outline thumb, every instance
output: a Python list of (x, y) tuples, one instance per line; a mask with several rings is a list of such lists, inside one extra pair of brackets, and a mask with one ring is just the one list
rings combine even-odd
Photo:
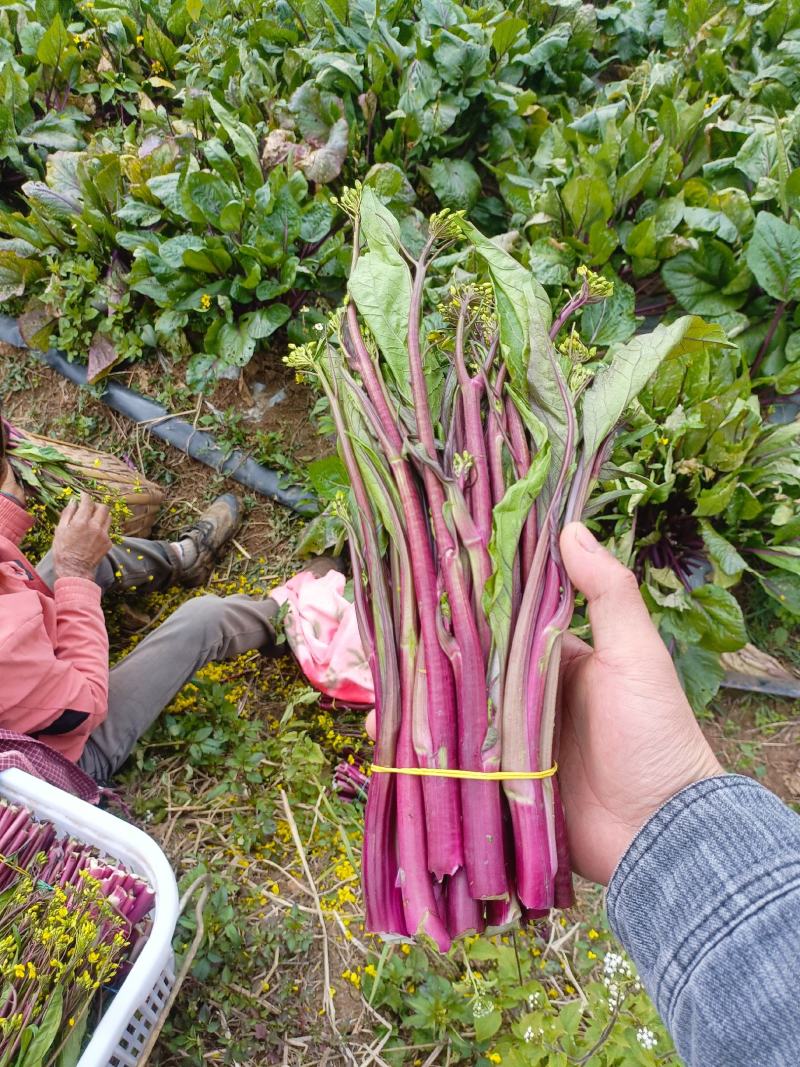
[(567, 525), (561, 534), (560, 547), (563, 561), (570, 579), (575, 587), (586, 596), (595, 650), (601, 654), (624, 649), (629, 654), (634, 647), (641, 652), (649, 645), (663, 654), (664, 646), (651, 620), (646, 606), (641, 596), (635, 575), (602, 546), (584, 524), (575, 522)]
[(377, 739), (377, 731), (376, 712), (372, 709), (368, 714), (365, 721), (365, 729), (368, 736), (374, 741)]

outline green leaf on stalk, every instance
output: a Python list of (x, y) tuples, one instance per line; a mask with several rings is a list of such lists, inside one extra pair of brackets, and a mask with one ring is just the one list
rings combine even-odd
[(479, 199), (481, 191), (480, 177), (470, 162), (464, 159), (436, 159), (429, 167), (419, 167), (442, 206), (449, 209), (471, 211)]
[(0, 250), (0, 300), (4, 300), (21, 295), (25, 292), (26, 286), (40, 278), (45, 272), (44, 265), (35, 259), (22, 257), (13, 252)]
[(800, 576), (785, 571), (781, 572), (773, 571), (767, 575), (759, 575), (760, 582), (765, 591), (785, 609), (794, 615), (800, 617)]
[(284, 304), (276, 303), (242, 316), (240, 323), (246, 330), (249, 337), (258, 340), (267, 338), (279, 328), (287, 322), (291, 314), (289, 307)]
[(41, 1067), (56, 1040), (60, 1028), (63, 1006), (63, 990), (61, 985), (56, 985), (49, 1000), (38, 1025), (29, 1027), (33, 1034), (23, 1056), (17, 1061), (18, 1067)]
[(211, 95), (208, 100), (212, 111), (229, 137), (234, 150), (242, 162), (243, 170), (247, 187), (252, 190), (258, 189), (264, 184), (264, 180), (258, 150), (258, 144), (253, 130), (238, 119)]
[(691, 607), (688, 618), (698, 631), (703, 647), (719, 652), (734, 651), (743, 646), (747, 641), (747, 633), (741, 608), (731, 593), (717, 585), (705, 584), (691, 591)]
[(498, 57), (502, 57), (510, 50), (511, 46), (528, 26), (528, 21), (515, 17), (510, 17), (506, 11), (502, 19), (494, 29), (492, 37), (492, 45)]
[(393, 214), (381, 203), (372, 188), (363, 188), (361, 202), (361, 228), (367, 240), (369, 251), (360, 256), (350, 276), (348, 290), (391, 370), (398, 390), (405, 400), (411, 404), (410, 372), (408, 358), (408, 324), (412, 287), (410, 270), (398, 249), (400, 244), (399, 228)]
[(696, 250), (682, 252), (667, 261), (662, 269), (664, 282), (685, 310), (702, 315), (721, 315), (741, 307), (747, 299), (752, 280), (746, 265), (736, 260), (733, 251), (725, 244), (713, 238), (705, 238)]
[(350, 484), (346, 468), (338, 455), (330, 455), (313, 461), (308, 465), (306, 473), (316, 496), (322, 501), (326, 503), (332, 500), (338, 493), (347, 491)]
[(779, 546), (753, 550), (753, 554), (763, 561), (782, 570), (787, 571), (800, 577), (800, 547), (789, 545), (781, 545)]
[(505, 661), (509, 643), (512, 614), (512, 594), (514, 562), (524, 524), (545, 483), (551, 462), (551, 446), (547, 443), (534, 456), (527, 474), (508, 488), (493, 510), (493, 530), (489, 545), (489, 552), (494, 569), (484, 589), (483, 605), (501, 662)]
[(754, 231), (747, 249), (746, 257), (747, 263), (761, 288), (776, 300), (786, 301), (800, 297), (800, 230), (767, 212), (760, 212), (757, 217)]
[(710, 523), (705, 521), (701, 523), (702, 535), (707, 554), (713, 565), (717, 583), (725, 587), (731, 586), (737, 583), (744, 571), (749, 569), (748, 564), (732, 544), (712, 527)]
[(695, 316), (685, 316), (666, 326), (660, 324), (652, 333), (636, 336), (625, 344), (612, 346), (609, 350), (607, 362), (597, 373), (583, 400), (582, 413), (584, 448), (587, 455), (595, 454), (630, 403), (665, 359), (677, 357), (685, 353), (699, 350), (707, 343), (730, 346), (721, 327), (707, 323)]
[(480, 1015), (476, 1014), (474, 1019), (475, 1033), (475, 1038), (477, 1042), (482, 1042), (487, 1041), (496, 1034), (503, 1022), (503, 1013), (495, 1009), (488, 1013)]
[(598, 177), (585, 174), (577, 174), (563, 187), (562, 198), (577, 233), (586, 232), (594, 222), (607, 222), (615, 212), (607, 182)]
[(71, 40), (60, 14), (56, 13), (52, 23), (42, 37), (38, 45), (36, 55), (39, 62), (46, 66), (56, 68), (60, 65), (64, 55), (70, 47)]
[(556, 351), (549, 335), (552, 312), (551, 305), (543, 288), (530, 272), (521, 267), (510, 255), (468, 223), (464, 223), (462, 228), (478, 254), (485, 262), (493, 284), (502, 356), (509, 369), (510, 384), (517, 396), (524, 395), (530, 398), (531, 404), (517, 404), (521, 414), (532, 404), (538, 410), (546, 427), (551, 450), (551, 459), (548, 480), (550, 490), (559, 476), (564, 458), (566, 431), (568, 415), (559, 382), (560, 371)]
[(635, 294), (633, 288), (616, 277), (608, 267), (602, 274), (614, 282), (614, 290), (610, 298), (589, 305), (584, 309), (581, 318), (581, 332), (583, 339), (587, 345), (609, 346), (615, 343), (628, 341), (636, 331)]
[(526, 270), (510, 255), (471, 224), (465, 222), (462, 229), (479, 256), (484, 260), (494, 287), (501, 348), (504, 361), (508, 364), (511, 383), (521, 393), (527, 393), (528, 355), (532, 341), (547, 337), (552, 315), (550, 302), (544, 290), (530, 272)]
[(226, 206), (234, 199), (235, 191), (216, 175), (202, 171), (197, 171), (187, 176), (184, 187), (190, 201), (200, 212), (203, 220), (218, 228), (222, 228), (220, 224), (220, 216)]
[(688, 700), (692, 707), (698, 711), (704, 708), (716, 694), (724, 676), (718, 653), (694, 644), (690, 644), (679, 649), (673, 658), (675, 667)]
[(169, 37), (159, 28), (152, 16), (148, 13), (145, 25), (143, 37), (143, 45), (145, 53), (152, 61), (160, 62), (168, 73), (173, 69), (180, 55), (179, 50)]

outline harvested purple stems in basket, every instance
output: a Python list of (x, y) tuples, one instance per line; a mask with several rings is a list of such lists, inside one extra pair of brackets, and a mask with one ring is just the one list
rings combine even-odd
[(103, 856), (94, 848), (58, 832), (51, 823), (38, 821), (28, 809), (0, 801), (0, 1030), (0, 1063), (5, 1067), (25, 1067), (30, 1062), (25, 1057), (35, 1038), (41, 1067), (67, 1067), (77, 1062), (99, 996), (116, 988), (146, 935), (145, 921), (156, 900), (148, 883)]

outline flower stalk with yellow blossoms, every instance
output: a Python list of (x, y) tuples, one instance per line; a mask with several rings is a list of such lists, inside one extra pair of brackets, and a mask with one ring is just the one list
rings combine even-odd
[(0, 805), (0, 1067), (71, 1067), (78, 1062), (90, 1020), (103, 989), (120, 973), (140, 932), (137, 927), (152, 908), (154, 896), (146, 882), (102, 860), (93, 849), (66, 837), (59, 838), (52, 824), (36, 822), (28, 810), (4, 803)]

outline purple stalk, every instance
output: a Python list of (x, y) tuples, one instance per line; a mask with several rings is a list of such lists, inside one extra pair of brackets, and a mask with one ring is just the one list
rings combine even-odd
[(462, 868), (446, 882), (446, 919), (449, 935), (454, 940), (463, 936), (483, 933), (486, 926), (483, 911), (483, 905), (471, 895), (467, 874)]
[(558, 776), (554, 776), (551, 780), (552, 784), (555, 825), (555, 832), (557, 863), (554, 885), (554, 907), (561, 909), (566, 909), (572, 907), (575, 901), (566, 822), (563, 806), (561, 800)]
[(468, 302), (464, 301), (459, 312), (456, 329), (455, 350), (455, 364), (459, 382), (463, 407), (465, 435), (465, 447), (472, 457), (474, 479), (472, 486), (471, 513), (484, 544), (488, 546), (492, 533), (492, 495), (481, 414), (481, 404), (484, 392), (484, 384), (479, 376), (471, 377), (468, 372), (464, 354), (464, 340)]
[[(331, 407), (336, 423), (340, 446), (349, 475), (360, 519), (362, 543), (367, 551), (366, 562), (373, 602), (373, 622), (378, 670), (374, 677), (380, 680), (380, 702), (376, 702), (378, 729), (376, 761), (396, 759), (396, 740), (400, 725), (400, 692), (395, 637), (384, 573), (374, 529), (370, 522), (371, 511), (366, 490), (342, 416), (334, 384), (328, 383), (331, 399)], [(397, 889), (399, 859), (394, 849), (385, 847), (385, 842), (394, 840), (395, 783), (385, 780), (392, 776), (377, 776), (375, 787), (371, 790), (365, 817), (362, 874), (367, 905), (367, 922), (370, 929), (388, 933), (405, 933), (401, 899)]]
[[(541, 529), (524, 592), (509, 655), (504, 690), (503, 770), (547, 770), (539, 764), (542, 723), (547, 720), (553, 728), (556, 692), (546, 684), (548, 660), (558, 631), (553, 622), (560, 582), (558, 567), (553, 568), (549, 556), (557, 547), (556, 531), (568, 472), (572, 462), (576, 429), (574, 409), (554, 352), (549, 347), (547, 353), (563, 401), (567, 420), (564, 454), (560, 473)], [(555, 871), (554, 843), (548, 830), (546, 839), (541, 832), (542, 799), (552, 805), (552, 790), (546, 781), (521, 781), (505, 782), (514, 827), (517, 867), (517, 889), (523, 908), (552, 907), (552, 875)], [(552, 707), (546, 708), (545, 699), (551, 699)], [(538, 871), (535, 858), (538, 854), (541, 865)], [(569, 617), (561, 625), (562, 630), (569, 622)], [(535, 750), (530, 750), (534, 738)]]
[[(437, 638), (436, 619), (439, 605), (429, 532), (418, 489), (409, 466), (402, 454), (403, 442), (369, 352), (361, 335), (354, 305), (348, 306), (348, 324), (357, 359), (357, 366), (368, 395), (377, 412), (391, 449), (387, 456), (400, 494), (405, 515), (409, 545), (413, 546), (410, 559), (414, 582), (414, 595), (418, 603), (421, 637), (426, 661), (430, 666), (425, 678), (432, 749), (421, 765), (437, 768), (456, 766), (455, 699), (451, 669)], [(451, 780), (430, 778), (424, 780), (428, 837), (428, 860), (432, 873), (439, 879), (454, 873), (464, 862), (460, 831), (461, 812), (457, 784)]]
[[(429, 863), (420, 863), (420, 852), (424, 856), (426, 840), (426, 820), (423, 802), (423, 792), (419, 777), (405, 775), (387, 776), (396, 777), (397, 805), (397, 844), (399, 859), (398, 884), (401, 893), (407, 933), (413, 937), (423, 932), (435, 941), (440, 951), (445, 952), (450, 948), (450, 937), (440, 915), (431, 880), (428, 874)], [(413, 691), (405, 695), (397, 752), (397, 766), (416, 767), (417, 763), (411, 736), (411, 703)], [(424, 648), (420, 647), (417, 654), (424, 660)], [(369, 806), (373, 802), (370, 790)], [(370, 929), (382, 929), (373, 926), (370, 921)]]
[[(514, 460), (518, 478), (524, 477), (530, 467), (531, 457), (520, 415), (511, 397), (507, 396), (505, 400), (506, 419), (513, 448)], [(526, 581), (530, 570), (537, 541), (538, 529), (536, 509), (531, 508), (524, 526), (519, 548), (519, 558), (522, 582)]]
[(519, 923), (521, 915), (521, 907), (516, 893), (512, 890), (510, 897), (507, 901), (493, 901), (487, 902), (486, 932), (488, 936), (503, 932)]
[[(422, 474), (433, 526), (437, 552), (447, 594), (454, 636), (461, 658), (462, 683), (457, 694), (459, 767), (478, 771), (494, 769), (484, 765), (484, 749), (490, 724), (487, 696), (485, 661), (475, 617), (471, 610), (458, 550), (445, 519), (445, 492), (442, 482), (430, 466), (437, 464), (437, 450), (429, 406), (419, 338), (423, 291), (429, 255), (434, 240), (429, 239), (418, 262), (413, 284), (409, 315), (408, 338), (409, 364), (418, 435), (429, 462), (424, 464)], [(461, 780), (464, 855), (471, 892), (476, 898), (487, 899), (506, 895), (507, 889), (503, 851), (500, 791), (496, 782)]]
[(584, 279), (580, 291), (571, 298), (564, 307), (550, 329), (550, 338), (553, 342), (563, 327), (570, 317), (591, 301), (588, 282)]
[[(551, 906), (553, 897), (553, 879), (556, 864), (547, 843), (548, 829), (544, 782), (540, 780), (521, 780), (504, 783), (511, 807), (515, 846), (517, 891), (524, 907), (543, 908)], [(559, 595), (557, 567), (550, 561), (539, 608), (530, 657), (533, 668), (530, 673), (527, 708), (525, 749), (520, 755), (518, 768), (507, 767), (504, 759), (504, 769), (535, 770), (546, 769), (541, 763), (541, 750), (538, 709), (542, 706), (546, 684), (545, 662), (552, 637), (552, 630), (549, 623), (557, 608)]]

